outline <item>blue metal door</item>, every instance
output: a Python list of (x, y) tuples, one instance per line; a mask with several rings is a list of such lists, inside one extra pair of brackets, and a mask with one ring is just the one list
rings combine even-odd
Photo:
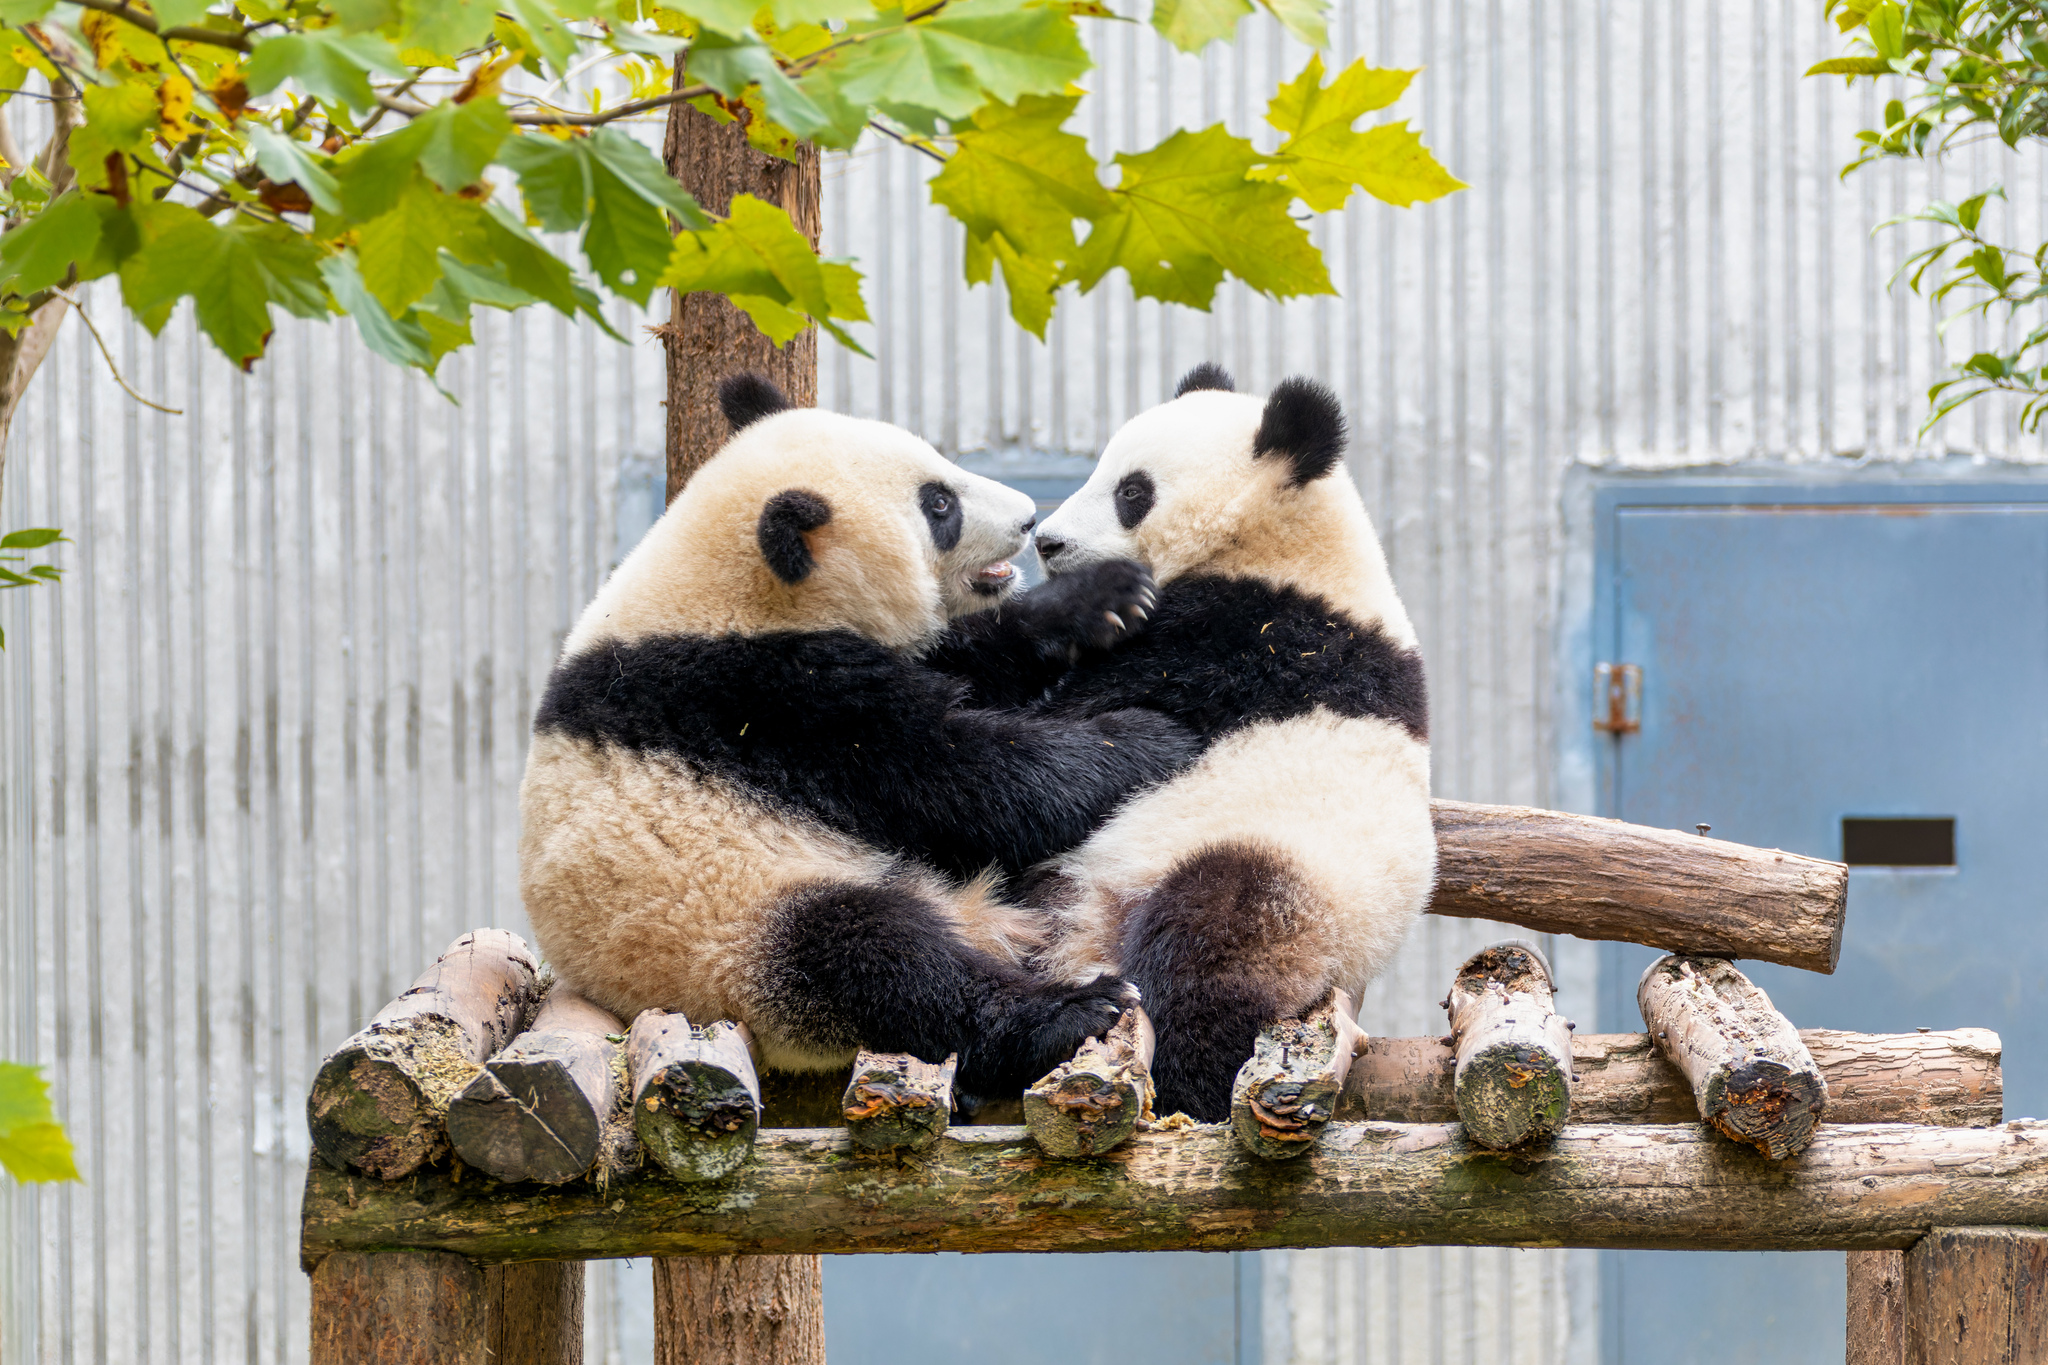
[[(1979, 1025), (2003, 1034), (2007, 1115), (2048, 1113), (2048, 1031), (2037, 1005), (2048, 982), (2048, 835), (2048, 489), (1975, 485), (1787, 490), (1783, 486), (1698, 483), (1608, 488), (1596, 497), (1599, 572), (1594, 639), (1603, 659), (1642, 666), (1641, 732), (1600, 741), (1601, 813), (1668, 829), (1709, 823), (1715, 836), (1817, 856), (1854, 859), (1842, 960), (1833, 977), (1755, 963), (1744, 967), (1799, 1026), (1885, 1031)], [(1608, 1365), (1822, 1361), (1841, 1358), (1845, 1273), (1841, 1255), (1663, 1253), (1611, 1253), (1602, 1259), (1603, 1343)], [(1608, 944), (1602, 960), (1602, 1029), (1641, 1029), (1633, 988), (1652, 950)]]

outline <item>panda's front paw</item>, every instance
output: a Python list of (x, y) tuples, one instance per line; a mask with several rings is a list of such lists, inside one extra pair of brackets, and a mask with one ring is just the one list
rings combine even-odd
[(1053, 578), (1029, 594), (1037, 634), (1047, 643), (1104, 650), (1143, 627), (1157, 603), (1157, 585), (1148, 569), (1132, 560), (1109, 560), (1086, 565)]

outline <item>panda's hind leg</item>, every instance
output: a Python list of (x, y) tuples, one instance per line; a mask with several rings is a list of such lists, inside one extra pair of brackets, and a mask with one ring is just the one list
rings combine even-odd
[(1281, 855), (1257, 844), (1235, 841), (1211, 845), (1179, 862), (1125, 918), (1120, 958), (1124, 972), (1140, 990), (1158, 1037), (1152, 1072), (1160, 1114), (1182, 1111), (1207, 1123), (1228, 1119), (1232, 1083), (1262, 1027), (1313, 1008), (1331, 987), (1327, 913)]

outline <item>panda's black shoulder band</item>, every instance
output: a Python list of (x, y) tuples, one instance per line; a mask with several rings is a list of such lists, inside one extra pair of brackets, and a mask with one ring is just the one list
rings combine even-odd
[(1254, 442), (1254, 457), (1280, 456), (1292, 466), (1291, 485), (1301, 487), (1330, 473), (1341, 460), (1347, 441), (1346, 423), (1340, 403), (1332, 391), (1316, 381), (1302, 377), (1285, 378), (1270, 394)]
[(762, 554), (772, 571), (785, 583), (795, 584), (807, 577), (816, 565), (803, 533), (816, 530), (829, 522), (832, 514), (829, 504), (817, 494), (801, 489), (792, 489), (773, 495), (764, 506), (758, 522), (757, 536)]
[(771, 380), (757, 372), (748, 371), (728, 376), (718, 381), (719, 404), (734, 434), (761, 419), (789, 409), (793, 406), (788, 398)]

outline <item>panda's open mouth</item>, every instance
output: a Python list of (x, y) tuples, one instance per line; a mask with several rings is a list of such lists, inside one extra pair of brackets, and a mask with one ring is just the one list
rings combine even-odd
[(1017, 577), (1017, 569), (1008, 559), (995, 561), (980, 568), (969, 575), (969, 586), (978, 593), (989, 594), (999, 593)]

